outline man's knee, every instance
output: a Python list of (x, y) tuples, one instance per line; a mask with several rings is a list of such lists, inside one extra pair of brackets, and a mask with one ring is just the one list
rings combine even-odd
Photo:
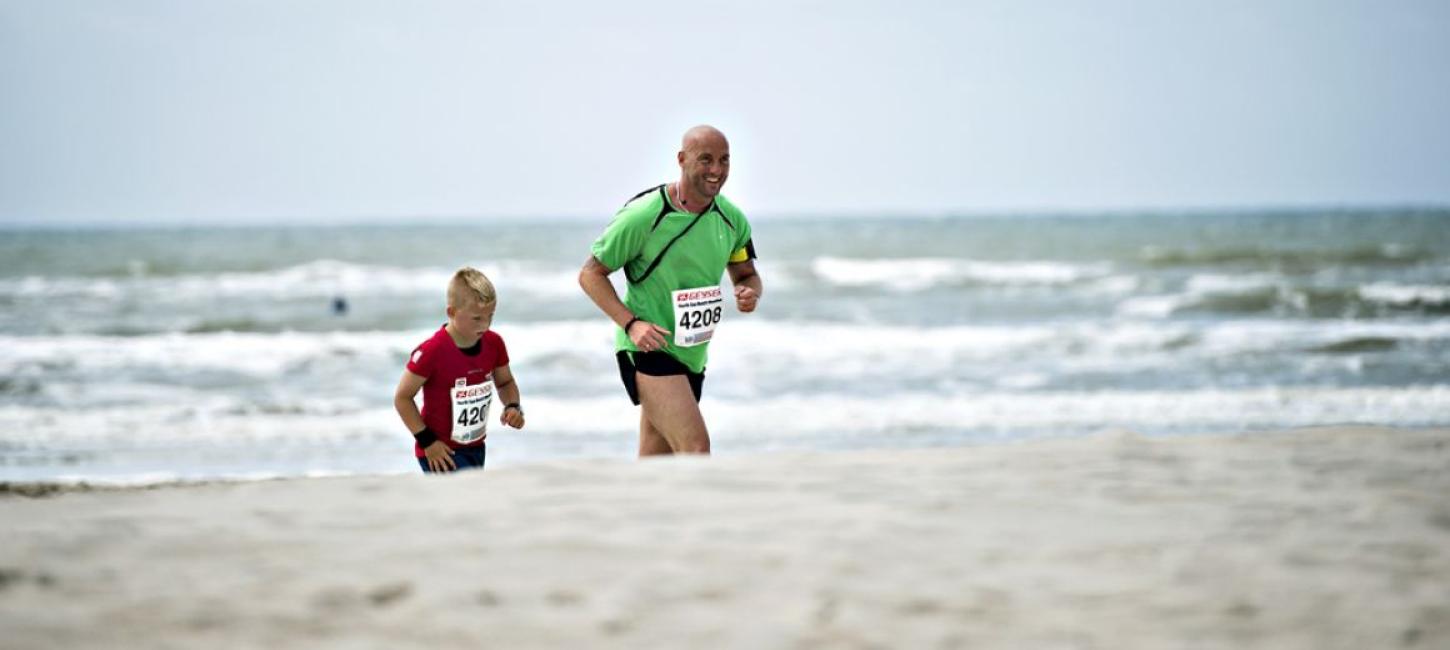
[(639, 453), (641, 456), (668, 455), (674, 451), (667, 440), (649, 423), (647, 418), (641, 412)]
[(686, 453), (709, 454), (711, 450), (709, 435), (702, 418), (697, 411), (695, 413), (669, 419), (659, 422), (642, 422), (641, 433), (641, 455), (659, 453)]
[(681, 441), (680, 448), (675, 449), (675, 453), (692, 454), (708, 454), (711, 452), (708, 434), (702, 433), (697, 436), (692, 436), (685, 440)]
[(658, 377), (641, 374), (638, 377), (644, 419), (650, 427), (664, 438), (674, 453), (710, 453), (710, 444), (707, 430), (687, 377), (680, 375)]

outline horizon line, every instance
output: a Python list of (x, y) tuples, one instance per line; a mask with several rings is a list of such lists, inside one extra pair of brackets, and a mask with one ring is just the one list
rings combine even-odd
[[(1153, 217), (1243, 214), (1298, 214), (1318, 212), (1357, 213), (1384, 211), (1450, 212), (1450, 204), (1425, 201), (1354, 203), (1345, 202), (1163, 206), (971, 208), (938, 210), (886, 209), (872, 210), (790, 211), (751, 211), (751, 220), (803, 221), (893, 219), (921, 220), (1019, 218)], [(411, 215), (305, 215), (191, 217), (185, 216), (100, 218), (0, 219), (0, 230), (139, 228), (143, 229), (200, 228), (391, 226), (444, 225), (464, 220), (516, 223), (520, 222), (565, 223), (607, 222), (614, 215), (573, 213), (543, 214), (434, 213)]]

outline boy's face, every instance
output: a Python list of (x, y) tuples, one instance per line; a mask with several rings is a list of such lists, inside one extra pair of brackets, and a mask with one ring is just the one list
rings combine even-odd
[(471, 303), (456, 307), (450, 306), (447, 311), (450, 324), (458, 335), (470, 338), (477, 338), (490, 328), (492, 319), (496, 308), (496, 302), (487, 304)]

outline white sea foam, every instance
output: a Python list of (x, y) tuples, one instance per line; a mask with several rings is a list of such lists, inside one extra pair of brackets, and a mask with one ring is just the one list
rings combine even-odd
[(1215, 327), (1202, 330), (1198, 350), (1206, 355), (1222, 355), (1318, 348), (1348, 341), (1373, 338), (1414, 343), (1428, 343), (1450, 339), (1450, 321), (1408, 322), (1385, 322), (1346, 320), (1322, 322), (1303, 322), (1272, 320), (1255, 320), (1225, 323)]
[(1083, 265), (1044, 261), (1010, 262), (984, 262), (953, 258), (855, 259), (823, 256), (812, 260), (811, 269), (815, 275), (830, 284), (849, 287), (879, 287), (902, 292), (917, 291), (943, 285), (972, 283), (1009, 286), (1028, 285), (1062, 285), (1103, 278), (1110, 272), (1110, 265), (1104, 263)]
[(1357, 290), (1363, 299), (1399, 306), (1410, 306), (1422, 304), (1431, 305), (1443, 305), (1450, 304), (1450, 286), (1430, 285), (1407, 285), (1383, 282), (1364, 285)]
[[(1072, 435), (1126, 429), (1149, 433), (1197, 433), (1367, 422), (1405, 426), (1445, 425), (1450, 419), (1450, 385), (1397, 388), (1260, 388), (1239, 390), (1014, 392), (988, 391), (951, 395), (898, 393), (885, 400), (866, 394), (794, 394), (748, 399), (724, 399), (708, 395), (702, 407), (710, 424), (717, 454), (745, 453), (787, 448), (842, 449), (957, 443), (979, 440)], [(296, 414), (246, 415), (210, 410), (204, 405), (117, 406), (89, 411), (0, 407), (0, 480), (74, 480), (101, 477), (113, 482), (157, 482), (186, 478), (304, 475), (311, 473), (392, 472), (409, 470), (412, 444), (391, 408), (380, 406), (345, 414), (323, 415)], [(523, 431), (490, 425), (491, 456), (514, 462), (566, 457), (630, 457), (638, 413), (620, 394), (603, 397), (530, 396), (528, 426)], [(308, 459), (338, 457), (331, 466)]]
[[(712, 366), (733, 373), (769, 373), (797, 381), (807, 378), (841, 381), (880, 375), (901, 378), (960, 378), (966, 370), (1012, 372), (1028, 361), (1043, 364), (1030, 372), (1062, 370), (1077, 367), (1127, 367), (1140, 362), (1198, 364), (1202, 359), (1319, 348), (1367, 338), (1439, 346), (1450, 340), (1450, 321), (1344, 321), (1238, 320), (1211, 324), (1165, 323), (1128, 319), (1053, 323), (927, 327), (806, 321), (780, 321), (732, 316), (711, 347)], [(321, 332), (168, 334), (130, 337), (83, 336), (0, 336), (0, 375), (16, 381), (32, 381), (52, 395), (66, 392), (66, 382), (105, 382), (110, 399), (159, 399), (168, 391), (280, 386), (292, 389), (291, 381), (322, 382), (326, 385), (394, 381), (407, 352), (434, 332), (431, 328), (402, 332)], [(612, 364), (613, 327), (599, 319), (500, 324), (515, 367), (540, 379), (596, 389), (613, 381), (599, 375)]]
[[(197, 301), (207, 302), (222, 298), (255, 297), (274, 299), (331, 297), (337, 295), (360, 296), (441, 295), (454, 268), (411, 268), (350, 263), (333, 260), (318, 260), (286, 268), (252, 272), (225, 272), (168, 276), (139, 275), (121, 278), (110, 277), (36, 276), (0, 279), (0, 294), (28, 298), (65, 299), (115, 299), (122, 296), (136, 294), (172, 302)], [(473, 263), (501, 287), (536, 297), (578, 297), (577, 269), (531, 261), (504, 260)]]
[(1137, 296), (1125, 299), (1117, 305), (1115, 312), (1118, 316), (1129, 318), (1165, 319), (1192, 302), (1192, 298), (1184, 295), (1150, 295), (1148, 296)]
[(1292, 290), (1283, 276), (1272, 273), (1253, 273), (1240, 275), (1197, 274), (1188, 278), (1182, 291), (1169, 294), (1131, 296), (1121, 301), (1115, 309), (1119, 316), (1130, 317), (1164, 319), (1182, 311), (1214, 304), (1229, 304), (1236, 299), (1252, 298), (1258, 296), (1266, 300), (1280, 298), (1287, 303), (1301, 308), (1305, 305), (1303, 295)]
[(1192, 295), (1209, 295), (1238, 294), (1261, 291), (1278, 287), (1284, 282), (1284, 278), (1278, 274), (1264, 273), (1250, 273), (1235, 275), (1211, 274), (1199, 274), (1190, 277), (1186, 284), (1186, 291)]
[(0, 337), (0, 371), (16, 373), (28, 366), (72, 372), (109, 372), (150, 367), (157, 367), (188, 371), (224, 371), (265, 379), (276, 377), (305, 360), (326, 355), (357, 356), (384, 353), (403, 349), (406, 334), (398, 333), (289, 333), (269, 334), (220, 332), (203, 334), (168, 334), (134, 337), (74, 336)]
[(1166, 426), (1178, 431), (1220, 431), (1357, 422), (1423, 425), (1450, 423), (1450, 385), (1403, 388), (1266, 388), (1237, 390), (1151, 391), (1083, 391), (1037, 393), (991, 392), (944, 397), (936, 395), (894, 395), (888, 400), (855, 400), (806, 395), (712, 405), (713, 429), (756, 433), (759, 422), (790, 422), (772, 434), (783, 436), (806, 436), (856, 432), (890, 436), (914, 430), (939, 430), (1002, 436), (1025, 432), (1065, 434), (1115, 428), (1162, 432)]

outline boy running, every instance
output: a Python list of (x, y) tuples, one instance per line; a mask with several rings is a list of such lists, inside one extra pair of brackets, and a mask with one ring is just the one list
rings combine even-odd
[[(395, 407), (403, 423), (415, 438), (415, 456), (424, 472), (448, 472), (460, 469), (483, 469), (485, 458), (486, 425), (495, 396), (504, 403), (499, 422), (521, 430), (525, 424), (519, 389), (510, 370), (508, 354), (502, 338), (490, 329), (496, 306), (496, 290), (484, 273), (466, 266), (455, 273), (447, 287), (447, 324), (413, 350), (395, 393)], [(421, 414), (413, 399), (421, 389), (424, 395)]]

